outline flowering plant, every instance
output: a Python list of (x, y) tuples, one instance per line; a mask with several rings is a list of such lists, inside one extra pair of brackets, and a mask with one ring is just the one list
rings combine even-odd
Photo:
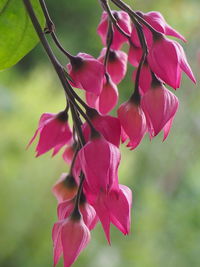
[[(40, 6), (46, 21), (45, 29), (37, 18), (36, 10), (30, 0), (23, 0), (25, 7), (37, 34), (60, 80), (66, 96), (66, 105), (63, 110), (56, 114), (48, 113), (42, 114), (38, 127), (28, 146), (39, 136), (36, 152), (37, 157), (51, 150), (54, 157), (64, 146), (63, 159), (70, 166), (69, 173), (63, 173), (53, 187), (52, 191), (58, 201), (58, 220), (54, 225), (52, 233), (54, 252), (54, 265), (56, 265), (63, 253), (65, 267), (71, 266), (90, 241), (91, 232), (99, 221), (101, 223), (107, 240), (110, 245), (110, 225), (112, 224), (116, 227), (125, 235), (129, 234), (131, 221), (132, 194), (131, 189), (119, 183), (118, 170), (120, 162), (120, 142), (127, 143), (127, 147), (132, 150), (137, 148), (146, 134), (152, 139), (162, 131), (164, 135), (163, 140), (168, 137), (179, 103), (178, 99), (167, 86), (176, 90), (180, 87), (182, 71), (195, 83), (195, 78), (188, 63), (182, 46), (176, 41), (166, 36), (171, 36), (185, 42), (185, 38), (168, 24), (160, 13), (155, 11), (146, 13), (135, 11), (125, 3), (120, 0), (110, 0), (118, 9), (112, 11), (108, 0), (99, 0), (103, 10), (97, 32), (101, 39), (103, 47), (97, 58), (82, 52), (74, 56), (61, 46), (56, 34), (54, 24), (51, 19), (44, 0), (40, 0)], [(126, 76), (128, 61), (133, 71), (132, 78), (133, 84), (129, 86), (134, 88), (127, 100), (118, 107), (116, 117), (107, 114), (118, 105), (119, 93), (117, 87)], [(46, 36), (48, 33), (57, 46), (67, 59), (66, 66), (62, 66), (52, 51)], [(85, 101), (77, 94), (74, 87), (84, 91)], [(73, 125), (69, 125), (68, 118), (71, 112)]]

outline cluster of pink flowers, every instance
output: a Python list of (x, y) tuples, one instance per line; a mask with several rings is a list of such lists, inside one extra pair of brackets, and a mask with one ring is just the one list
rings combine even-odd
[[(70, 165), (69, 173), (63, 173), (61, 177), (53, 187), (53, 192), (58, 201), (58, 221), (54, 225), (52, 234), (54, 249), (54, 265), (56, 265), (63, 253), (65, 267), (71, 266), (81, 252), (87, 245), (90, 240), (90, 232), (100, 220), (108, 242), (110, 243), (110, 224), (114, 225), (126, 236), (130, 231), (132, 196), (131, 190), (126, 186), (119, 183), (118, 176), (118, 169), (120, 162), (120, 139), (123, 143), (128, 140), (127, 146), (131, 149), (135, 149), (140, 143), (146, 133), (153, 138), (163, 130), (165, 140), (169, 132), (178, 107), (178, 99), (165, 85), (176, 89), (180, 87), (182, 71), (195, 83), (195, 79), (188, 63), (183, 49), (179, 43), (166, 37), (168, 35), (185, 41), (184, 37), (171, 27), (167, 23), (159, 12), (152, 12), (146, 13), (130, 11), (129, 6), (122, 6), (123, 11), (111, 11), (105, 1), (101, 1), (105, 10), (102, 15), (97, 31), (101, 38), (104, 47), (97, 59), (85, 53), (80, 53), (76, 56), (69, 55), (67, 90), (67, 106), (65, 110), (57, 114), (46, 113), (41, 116), (38, 128), (29, 144), (30, 145), (39, 134), (39, 139), (36, 149), (37, 157), (52, 149), (55, 156), (64, 147), (63, 159)], [(132, 78), (134, 82), (134, 90), (129, 99), (118, 108), (116, 117), (107, 114), (117, 105), (119, 96), (117, 85), (125, 78), (128, 61), (134, 67)], [(72, 87), (76, 87), (85, 91), (86, 103), (76, 94)], [(74, 124), (72, 129), (68, 123), (68, 112), (70, 108)], [(120, 50), (125, 43), (129, 45), (128, 56), (124, 51)]]

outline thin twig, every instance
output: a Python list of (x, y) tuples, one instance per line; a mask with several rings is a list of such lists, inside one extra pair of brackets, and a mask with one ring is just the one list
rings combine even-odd
[(132, 10), (130, 6), (127, 5), (127, 4), (120, 0), (111, 0), (111, 2), (112, 2), (121, 9), (127, 12), (130, 16), (132, 15), (148, 28), (151, 32), (156, 34), (160, 34), (157, 30), (152, 27), (148, 22), (141, 17), (134, 11)]
[[(48, 43), (48, 42), (36, 16), (31, 4), (30, 0), (23, 0), (23, 1), (28, 13), (33, 25), (44, 48), (55, 70), (64, 89), (64, 90), (68, 97), (68, 99), (70, 102), (70, 107), (73, 106), (74, 102), (72, 98), (70, 98), (66, 82), (66, 79), (63, 71), (63, 67), (59, 62), (57, 59)], [(77, 118), (75, 112), (73, 118), (74, 119), (74, 123), (77, 131), (82, 131), (80, 126), (79, 128), (78, 126), (79, 122)], [(81, 132), (77, 132), (78, 137), (79, 136), (83, 136)], [(81, 145), (83, 145), (83, 140), (79, 140), (81, 141)]]
[(50, 33), (54, 42), (61, 52), (65, 54), (69, 59), (71, 59), (74, 57), (66, 50), (65, 50), (59, 41), (55, 33), (55, 26), (50, 16), (46, 5), (45, 0), (39, 0), (40, 2), (41, 7), (46, 20), (46, 27), (44, 32), (49, 34)]
[(109, 57), (110, 51), (111, 46), (113, 41), (113, 32), (112, 23), (109, 19), (109, 24), (107, 34), (107, 43), (106, 41), (107, 45), (106, 52), (104, 59), (104, 65), (106, 69), (107, 72), (107, 65)]
[(107, 12), (108, 15), (113, 24), (121, 34), (125, 36), (129, 41), (130, 39), (130, 35), (125, 32), (119, 25), (116, 19), (112, 13), (112, 12), (109, 5), (108, 6), (108, 1), (106, 0), (100, 0), (102, 4), (103, 9)]

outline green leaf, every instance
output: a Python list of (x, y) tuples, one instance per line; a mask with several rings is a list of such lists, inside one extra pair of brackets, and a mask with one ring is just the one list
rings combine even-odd
[[(31, 22), (29, 18), (23, 3), (23, 0), (0, 0), (0, 70), (2, 70), (11, 67), (24, 57), (28, 52), (32, 50), (39, 41)], [(45, 21), (43, 14), (38, 1), (33, 0), (32, 4), (37, 17), (42, 27), (44, 27)]]

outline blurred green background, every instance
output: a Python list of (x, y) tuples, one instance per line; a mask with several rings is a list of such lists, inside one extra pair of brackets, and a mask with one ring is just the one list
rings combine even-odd
[[(180, 101), (180, 106), (168, 139), (162, 144), (162, 134), (150, 142), (147, 136), (136, 150), (130, 152), (122, 145), (122, 160), (120, 168), (120, 181), (133, 189), (133, 199), (132, 230), (129, 236), (123, 236), (112, 226), (112, 247), (107, 245), (102, 229), (99, 224), (92, 233), (92, 239), (88, 247), (80, 256), (74, 266), (137, 267), (200, 267), (200, 106), (200, 96), (199, 85), (195, 86), (183, 74), (182, 86), (176, 93)], [(41, 46), (39, 45), (15, 67), (0, 73), (0, 117), (1, 123), (0, 140), (0, 267), (41, 267), (52, 266), (52, 252), (51, 229), (56, 219), (56, 201), (51, 193), (51, 188), (62, 172), (66, 172), (68, 168), (61, 158), (61, 153), (52, 159), (50, 153), (34, 159), (34, 144), (29, 150), (25, 150), (26, 145), (36, 129), (40, 115), (45, 112), (58, 112), (63, 109), (65, 102), (64, 95), (56, 75)], [(62, 43), (73, 55), (80, 51), (90, 53), (97, 57), (101, 48), (100, 38), (96, 34), (96, 28), (100, 18), (101, 12), (98, 2), (93, 0), (57, 1), (49, 0), (47, 3), (52, 17), (56, 25), (58, 35)], [(144, 11), (157, 10), (161, 12), (169, 23), (184, 35), (188, 41), (184, 46), (188, 59), (199, 81), (200, 64), (198, 54), (200, 47), (200, 0), (141, 0), (139, 1), (126, 1), (136, 9)], [(119, 87), (120, 93), (120, 102), (124, 101), (130, 94), (132, 89), (131, 76), (132, 69), (129, 64), (129, 71), (126, 78)], [(66, 58), (60, 57), (63, 64), (67, 63)], [(63, 266), (61, 260), (59, 267)]]

